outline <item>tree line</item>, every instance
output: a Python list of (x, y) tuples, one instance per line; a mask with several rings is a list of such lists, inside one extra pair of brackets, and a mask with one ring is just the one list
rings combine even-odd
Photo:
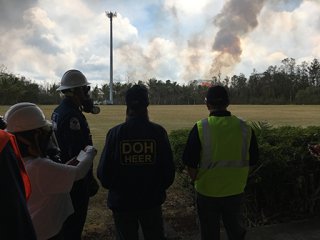
[[(202, 104), (208, 87), (214, 84), (219, 84), (227, 87), (230, 95), (230, 100), (232, 104), (320, 104), (320, 64), (319, 60), (315, 58), (310, 62), (303, 62), (298, 65), (293, 57), (282, 60), (280, 66), (270, 66), (263, 72), (259, 73), (254, 70), (248, 78), (243, 74), (235, 75), (231, 77), (227, 76), (222, 79), (220, 74), (208, 80), (194, 80), (182, 85), (170, 80), (165, 81), (152, 78), (146, 81), (140, 80), (136, 82), (129, 82), (125, 83), (115, 82), (113, 86), (113, 98), (114, 104), (124, 104), (125, 94), (126, 90), (135, 84), (144, 84), (149, 90), (150, 104), (166, 104), (170, 105), (185, 104)], [(56, 91), (59, 85), (55, 84), (47, 86), (37, 84), (32, 81), (8, 72), (2, 67), (0, 70), (0, 105), (11, 105), (23, 101), (27, 101), (39, 104), (57, 104), (61, 101), (60, 93)], [(106, 103), (106, 99), (109, 99), (109, 85), (105, 84), (100, 87), (98, 86), (92, 87), (92, 97), (96, 103)]]

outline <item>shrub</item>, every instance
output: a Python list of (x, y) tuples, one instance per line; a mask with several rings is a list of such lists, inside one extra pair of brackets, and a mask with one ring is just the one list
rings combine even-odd
[[(320, 161), (312, 156), (308, 151), (308, 143), (320, 142), (320, 127), (311, 126), (306, 128), (285, 126), (276, 128), (264, 123), (252, 124), (258, 140), (260, 157), (257, 165), (249, 176), (248, 183), (245, 192), (246, 196), (245, 207), (245, 213), (248, 226), (254, 226), (286, 221), (296, 219), (308, 218), (316, 215), (320, 216)], [(186, 174), (183, 170), (183, 165), (181, 161), (184, 147), (189, 133), (188, 129), (173, 131), (169, 136), (174, 155), (174, 160), (178, 169), (186, 179)]]
[(169, 138), (172, 148), (173, 152), (173, 156), (176, 168), (178, 172), (182, 172), (182, 171), (184, 168), (184, 166), (182, 162), (182, 157), (183, 153), (186, 143), (189, 133), (189, 129), (180, 129), (178, 130), (174, 130), (169, 134)]

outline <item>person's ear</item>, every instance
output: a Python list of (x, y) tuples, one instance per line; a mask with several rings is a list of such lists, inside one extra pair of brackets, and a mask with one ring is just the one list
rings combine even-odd
[(210, 112), (211, 109), (212, 111), (214, 107), (212, 106), (214, 105), (212, 105), (207, 102), (206, 104), (207, 108)]

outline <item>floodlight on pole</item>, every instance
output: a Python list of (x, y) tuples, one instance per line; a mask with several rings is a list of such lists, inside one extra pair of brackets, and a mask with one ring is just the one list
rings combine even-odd
[(107, 16), (110, 20), (110, 83), (109, 87), (110, 91), (109, 102), (108, 100), (106, 101), (110, 104), (113, 104), (113, 38), (112, 21), (113, 17), (116, 17), (117, 15), (117, 13), (115, 12), (107, 12), (107, 11), (105, 12)]

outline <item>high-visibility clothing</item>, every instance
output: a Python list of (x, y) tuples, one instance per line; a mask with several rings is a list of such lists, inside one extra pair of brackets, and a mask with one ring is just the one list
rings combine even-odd
[(31, 184), (28, 176), (22, 159), (21, 154), (15, 139), (14, 135), (11, 134), (5, 131), (0, 130), (0, 152), (2, 151), (9, 141), (10, 141), (12, 147), (14, 151), (16, 158), (17, 159), (20, 171), (20, 175), (21, 175), (23, 181), (26, 199), (28, 200), (30, 196), (31, 192)]
[(249, 151), (251, 135), (251, 128), (242, 120), (234, 116), (219, 117), (211, 116), (197, 122), (198, 132), (202, 147), (201, 154), (201, 159), (198, 168), (198, 174), (195, 183), (195, 188), (201, 195), (212, 197), (221, 197), (239, 194), (243, 192), (246, 184), (249, 170)]

